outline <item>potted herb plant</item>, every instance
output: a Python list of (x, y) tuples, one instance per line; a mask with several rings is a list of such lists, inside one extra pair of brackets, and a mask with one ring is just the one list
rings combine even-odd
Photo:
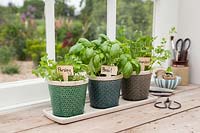
[(78, 59), (79, 58), (74, 56), (70, 56), (67, 54), (62, 62), (56, 62), (47, 58), (47, 56), (42, 57), (39, 66), (32, 72), (37, 76), (39, 76), (46, 79), (48, 83), (49, 91), (50, 95), (53, 114), (56, 116), (65, 117), (69, 117), (82, 114), (84, 111), (86, 92), (88, 82), (85, 76), (80, 73), (88, 68), (83, 63)]
[(118, 70), (117, 64), (118, 62), (120, 52), (120, 46), (119, 42), (110, 41), (105, 35), (100, 35), (99, 39), (98, 40), (94, 40), (93, 43), (95, 44), (94, 49), (95, 49), (94, 54), (91, 58), (89, 63), (88, 65), (90, 70), (89, 77), (89, 82), (88, 87), (89, 91), (90, 103), (92, 107), (96, 108), (100, 108), (102, 109), (117, 106), (119, 103), (120, 92), (121, 86), (122, 75)]
[[(131, 69), (131, 65), (126, 64), (127, 66), (128, 67), (124, 69), (127, 71), (126, 69), (129, 68), (129, 75), (126, 75), (126, 73), (124, 73), (125, 75), (122, 82), (122, 97), (127, 100), (132, 100), (134, 101), (147, 99), (148, 98), (150, 85), (152, 73), (151, 70), (153, 65), (158, 64), (160, 64), (165, 61), (170, 57), (170, 52), (164, 48), (164, 44), (166, 43), (165, 39), (162, 40), (161, 45), (154, 47), (153, 44), (152, 44), (155, 38), (154, 38), (150, 36), (145, 36), (140, 33), (139, 35), (138, 33), (135, 40), (125, 40), (124, 43), (129, 46), (130, 50), (130, 56), (133, 58), (137, 58), (140, 63), (141, 68), (141, 72), (138, 74), (134, 72), (130, 74), (131, 70), (134, 70), (134, 68)], [(119, 61), (122, 62), (123, 60)]]
[(181, 77), (175, 75), (172, 70), (172, 67), (169, 67), (165, 70), (161, 69), (156, 71), (155, 74), (154, 79), (155, 85), (162, 88), (174, 89), (178, 86), (176, 85), (179, 85), (181, 81)]

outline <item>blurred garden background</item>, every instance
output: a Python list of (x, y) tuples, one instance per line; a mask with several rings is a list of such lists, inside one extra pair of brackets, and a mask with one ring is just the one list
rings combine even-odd
[[(0, 2), (0, 71), (0, 82), (4, 82), (22, 80), (36, 78), (36, 77), (32, 75), (32, 69), (37, 66), (41, 56), (45, 55), (46, 43), (45, 41), (44, 0), (17, 0), (23, 4), (19, 5), (17, 2), (12, 3), (8, 2), (7, 4)], [(90, 40), (94, 39), (101, 33), (106, 34), (106, 0), (56, 0), (55, 4), (56, 50), (56, 54), (57, 60), (61, 59), (68, 51), (69, 47), (75, 44), (79, 37), (84, 37)], [(153, 2), (150, 0), (117, 0), (117, 39), (122, 40), (124, 35), (130, 39), (134, 39), (134, 31), (138, 30), (147, 35), (152, 35), (153, 7)]]

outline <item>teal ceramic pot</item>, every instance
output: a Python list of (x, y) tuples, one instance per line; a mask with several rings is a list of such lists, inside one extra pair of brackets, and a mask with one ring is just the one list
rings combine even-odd
[(65, 82), (53, 81), (49, 81), (48, 83), (51, 101), (52, 109), (53, 113), (55, 116), (64, 117), (69, 117), (82, 114), (84, 113), (84, 109), (86, 96), (86, 93), (88, 81), (75, 81)]
[(108, 108), (112, 107), (117, 106), (119, 105), (119, 101), (121, 85), (121, 81), (123, 76), (121, 75), (116, 75), (118, 76), (104, 77), (99, 77), (91, 78), (90, 76), (88, 86), (89, 91), (90, 105), (95, 108), (102, 109)]
[(122, 83), (122, 95), (123, 99), (131, 101), (137, 101), (147, 99), (149, 94), (150, 85), (151, 81), (151, 77), (152, 73), (149, 71), (142, 71), (139, 75), (133, 74), (132, 74), (130, 78), (126, 79), (127, 78), (123, 78)]
[(172, 80), (167, 80), (154, 77), (154, 79), (155, 85), (162, 88), (175, 89), (177, 86), (178, 85), (181, 83), (181, 77), (177, 76), (176, 75), (176, 79)]

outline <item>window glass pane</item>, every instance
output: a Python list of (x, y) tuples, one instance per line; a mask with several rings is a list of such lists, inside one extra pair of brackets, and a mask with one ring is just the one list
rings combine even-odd
[(98, 34), (102, 33), (106, 34), (106, 0), (80, 0), (72, 1), (56, 0), (55, 10), (56, 22), (56, 39), (57, 45), (62, 44), (62, 47), (67, 47), (73, 45), (80, 37), (84, 37), (90, 40), (97, 38)]
[(68, 51), (69, 47), (70, 47), (75, 44), (80, 37), (82, 37), (86, 38), (90, 40), (96, 39), (98, 35), (99, 34), (103, 33), (104, 35), (106, 32), (106, 0), (78, 0), (74, 1), (64, 0), (56, 0), (55, 7), (55, 16), (56, 44), (56, 59), (57, 61), (61, 59)]
[[(44, 17), (44, 0), (23, 0), (11, 1), (15, 3), (8, 3), (12, 0), (6, 0), (4, 1), (0, 1), (0, 43), (0, 66), (1, 70), (0, 75), (0, 83), (5, 82), (21, 80), (36, 78), (32, 73), (32, 69), (37, 66), (39, 61), (42, 56), (46, 54), (45, 24)], [(55, 0), (55, 13), (56, 47), (56, 59), (59, 60), (67, 53), (70, 46), (74, 45), (78, 38), (84, 37), (90, 40), (94, 39), (101, 33), (106, 33), (106, 0)]]
[(152, 31), (153, 13), (153, 1), (151, 0), (117, 0), (117, 36), (118, 38), (123, 34), (125, 33), (126, 37), (130, 38), (128, 39), (133, 39), (134, 37), (134, 33), (137, 29), (137, 31), (142, 31), (144, 35), (152, 35)]
[(30, 79), (37, 78), (32, 74), (32, 70), (35, 66), (39, 60), (39, 55), (42, 55), (43, 50), (45, 50), (45, 35), (44, 12), (44, 4), (43, 0), (31, 0), (25, 1), (21, 0), (11, 1), (14, 3), (9, 3), (10, 0), (6, 0), (4, 1), (0, 1), (0, 59), (0, 83), (14, 81)]

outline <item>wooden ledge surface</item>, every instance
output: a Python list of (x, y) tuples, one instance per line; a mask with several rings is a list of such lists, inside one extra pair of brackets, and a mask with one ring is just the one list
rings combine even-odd
[(115, 132), (128, 133), (152, 133), (159, 132), (157, 133), (174, 132), (180, 132), (182, 133), (195, 132), (193, 133), (200, 132), (200, 127), (198, 126), (200, 122), (200, 86), (196, 85), (191, 85), (187, 86), (182, 86), (177, 88), (176, 94), (169, 98), (178, 101), (182, 104), (182, 108), (177, 110), (162, 109), (158, 109), (153, 106), (153, 104), (148, 104), (134, 108), (129, 109), (105, 115), (81, 121), (65, 125), (61, 125), (54, 122), (48, 119), (42, 114), (42, 110), (49, 107), (49, 105), (44, 105), (30, 108), (18, 111), (5, 114), (0, 114), (0, 133), (16, 132), (31, 133), (39, 132), (58, 133), (62, 132), (67, 133), (111, 133)]

